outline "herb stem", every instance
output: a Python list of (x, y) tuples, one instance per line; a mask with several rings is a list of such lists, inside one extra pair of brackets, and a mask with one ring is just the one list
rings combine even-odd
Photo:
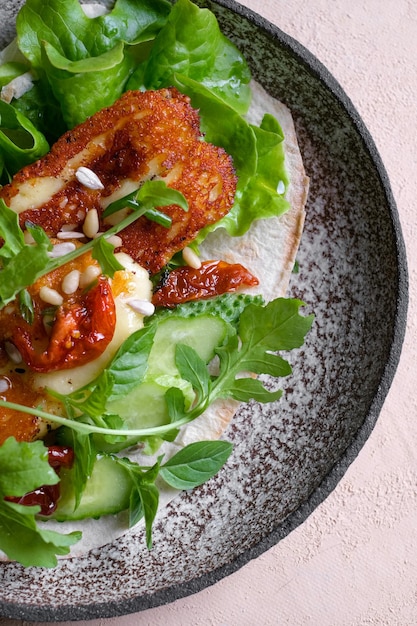
[(146, 213), (147, 207), (143, 207), (135, 211), (130, 214), (118, 223), (99, 236), (71, 252), (50, 261), (44, 272), (45, 274), (77, 258), (93, 248), (99, 238), (107, 238), (118, 233)]
[(16, 403), (0, 400), (0, 407), (27, 413), (48, 421), (56, 423), (81, 433), (87, 434), (94, 433), (104, 435), (134, 437), (140, 437), (163, 434), (168, 432), (173, 429), (177, 429), (191, 421), (192, 417), (186, 416), (172, 423), (153, 427), (138, 429), (116, 429), (101, 427), (69, 419), (61, 416), (55, 415), (34, 407), (29, 407)]

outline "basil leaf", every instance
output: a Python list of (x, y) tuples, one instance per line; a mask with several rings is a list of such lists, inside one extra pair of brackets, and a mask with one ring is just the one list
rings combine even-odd
[(171, 486), (178, 489), (191, 489), (204, 483), (216, 474), (226, 462), (230, 455), (233, 447), (231, 443), (224, 441), (203, 441), (190, 444), (178, 452), (160, 467), (160, 476)]
[(159, 492), (154, 483), (159, 473), (160, 463), (159, 459), (151, 468), (145, 470), (135, 463), (126, 458), (113, 457), (116, 461), (126, 469), (130, 476), (133, 486), (130, 499), (129, 516), (129, 527), (136, 525), (144, 516), (145, 521), (146, 535), (146, 542), (149, 550), (152, 546), (152, 526), (158, 509), (159, 501)]
[(147, 327), (133, 333), (122, 345), (111, 362), (107, 369), (107, 375), (112, 376), (112, 387), (107, 399), (108, 402), (114, 401), (119, 397), (126, 395), (142, 381), (147, 370), (148, 364), (148, 357), (153, 344), (153, 340), (155, 332), (155, 327)]
[(174, 423), (185, 416), (185, 400), (183, 392), (177, 387), (170, 387), (165, 394), (165, 398), (167, 405), (168, 412), (171, 422)]

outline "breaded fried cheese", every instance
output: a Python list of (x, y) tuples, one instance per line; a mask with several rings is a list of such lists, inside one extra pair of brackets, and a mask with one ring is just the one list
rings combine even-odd
[[(171, 88), (148, 92), (128, 91), (111, 107), (101, 110), (86, 121), (61, 137), (44, 157), (19, 171), (10, 183), (0, 190), (0, 195), (9, 207), (19, 214), (21, 228), (28, 221), (40, 226), (52, 237), (69, 228), (81, 230), (88, 212), (96, 208), (99, 218), (99, 231), (104, 231), (121, 218), (119, 213), (103, 221), (102, 213), (110, 203), (138, 189), (144, 181), (155, 178), (164, 180), (168, 186), (181, 192), (188, 202), (188, 213), (174, 204), (162, 210), (173, 220), (170, 229), (142, 217), (120, 233), (122, 244), (119, 250), (127, 253), (151, 274), (157, 273), (173, 256), (195, 238), (200, 229), (215, 222), (228, 213), (233, 203), (236, 186), (236, 178), (231, 159), (223, 149), (203, 141), (198, 114), (191, 106), (189, 98)], [(85, 167), (95, 173), (101, 183), (100, 188), (93, 189), (78, 181), (76, 174), (79, 167)]]

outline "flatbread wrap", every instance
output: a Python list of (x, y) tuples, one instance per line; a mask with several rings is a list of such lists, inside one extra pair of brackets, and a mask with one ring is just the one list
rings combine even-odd
[[(231, 448), (209, 446), (221, 438), (242, 401), (277, 399), (280, 392), (268, 392), (256, 378), (257, 374), (287, 375), (287, 368), (275, 351), (299, 346), (313, 319), (297, 314), (302, 303), (285, 299), (304, 224), (308, 185), (290, 111), (255, 82), (250, 82), (251, 106), (244, 116), (245, 131), (258, 146), (258, 168), (251, 178), (246, 172), (245, 156), (229, 155), (230, 138), (222, 146), (206, 113), (210, 107), (224, 106), (184, 75), (169, 76), (170, 86), (140, 90), (131, 79), (121, 96), (63, 134), (47, 153), (17, 171), (0, 192), (3, 215), (3, 276), (16, 276), (16, 287), (0, 289), (3, 330), (0, 415), (3, 448), (28, 454), (31, 446), (72, 450), (71, 461), (45, 475), (48, 481), (33, 487), (61, 486), (51, 515), (34, 511), (45, 558), (22, 555), (13, 543), (2, 542), (0, 525), (0, 546), (9, 557), (28, 565), (54, 566), (57, 556), (76, 556), (114, 540), (134, 524), (145, 522), (146, 540), (151, 547), (151, 527), (158, 508), (166, 505), (182, 489), (198, 484), (190, 469), (198, 466), (206, 479), (215, 465), (226, 460)], [(280, 207), (268, 217), (262, 208), (249, 227), (238, 226), (232, 237), (226, 222), (239, 203), (242, 209), (252, 196), (246, 191), (257, 186)], [(14, 488), (3, 486), (3, 505), (21, 516), (25, 505), (40, 506), (31, 489), (22, 494), (21, 483)], [(293, 338), (282, 340), (275, 331), (269, 345), (254, 320), (259, 313), (259, 326), (274, 325), (275, 317), (298, 318)], [(278, 143), (283, 154), (285, 177), (271, 193), (264, 164), (275, 181), (274, 160)], [(31, 245), (32, 260), (25, 273), (15, 270), (19, 258), (27, 259)], [(104, 483), (109, 492), (121, 491), (116, 495), (98, 494)], [(190, 9), (188, 0), (180, 1), (176, 10)], [(260, 190), (255, 197), (262, 207), (267, 204)], [(210, 281), (200, 278), (210, 262)], [(5, 476), (13, 474), (4, 453)], [(258, 346), (251, 346), (249, 337), (259, 335)], [(181, 299), (171, 303), (165, 290)], [(237, 282), (231, 279), (231, 268), (237, 268)], [(262, 354), (265, 363), (253, 365)]]

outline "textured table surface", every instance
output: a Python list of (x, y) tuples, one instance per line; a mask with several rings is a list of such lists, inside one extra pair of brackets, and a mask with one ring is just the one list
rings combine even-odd
[[(306, 46), (333, 73), (355, 105), (372, 134), (388, 172), (397, 203), (407, 248), (410, 278), (410, 304), (407, 334), (398, 371), (376, 427), (362, 451), (332, 494), (302, 525), (279, 544), (229, 577), (201, 592), (166, 606), (119, 618), (87, 622), (93, 626), (191, 626), (314, 625), (322, 626), (397, 625), (417, 625), (417, 407), (415, 391), (415, 364), (417, 357), (416, 273), (417, 269), (417, 213), (415, 198), (417, 127), (415, 122), (417, 86), (417, 5), (411, 0), (318, 0), (308, 3), (302, 0), (240, 0), (244, 4), (265, 17)], [(17, 626), (25, 623), (0, 618), (0, 626)]]

